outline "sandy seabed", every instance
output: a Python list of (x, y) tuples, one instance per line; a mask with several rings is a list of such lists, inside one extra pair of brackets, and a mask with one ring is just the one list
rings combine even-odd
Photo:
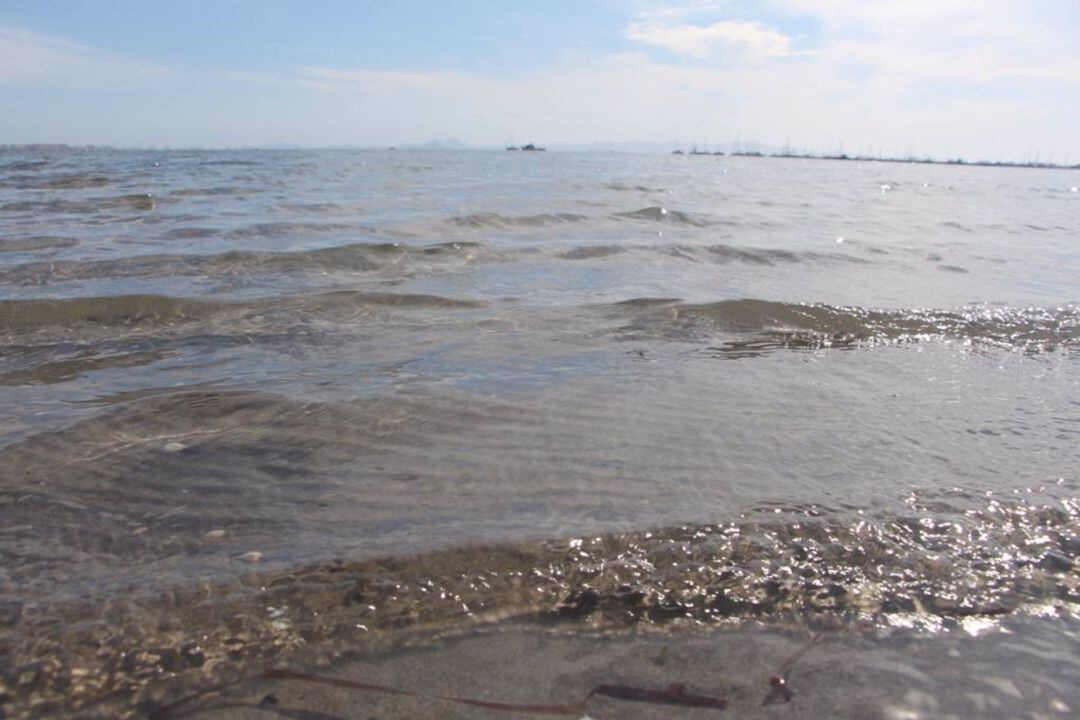
[[(517, 625), (421, 640), (385, 653), (349, 657), (313, 672), (319, 677), (398, 688), (411, 694), (361, 690), (296, 679), (253, 679), (193, 702), (166, 717), (336, 719), (533, 718), (557, 715), (479, 707), (444, 699), (450, 697), (518, 705), (583, 705), (580, 716), (600, 720), (619, 718), (877, 718), (1068, 717), (1080, 704), (1073, 664), (1056, 662), (1052, 653), (1041, 657), (1024, 643), (1015, 643), (1015, 630), (996, 629), (975, 637), (962, 632), (935, 636), (905, 633), (886, 639), (841, 632), (824, 633), (816, 642), (808, 631), (747, 627), (706, 630), (684, 628), (657, 632), (585, 632)], [(680, 684), (686, 693), (723, 699), (724, 708), (699, 708), (590, 695), (600, 685), (663, 691)], [(774, 689), (769, 679), (784, 672), (792, 695), (786, 702)]]

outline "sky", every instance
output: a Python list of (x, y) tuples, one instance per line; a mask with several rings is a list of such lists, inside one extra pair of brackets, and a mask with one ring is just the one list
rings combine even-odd
[(165, 3), (124, 0), (0, 0), (0, 143), (54, 142), (124, 146), (397, 145), (447, 137), (478, 145), (534, 142), (549, 145), (634, 141), (720, 147), (737, 140), (818, 151), (951, 158), (1080, 162), (1080, 0), (690, 0), (667, 2), (644, 0), (421, 0), (396, 3), (365, 0), (193, 0)]

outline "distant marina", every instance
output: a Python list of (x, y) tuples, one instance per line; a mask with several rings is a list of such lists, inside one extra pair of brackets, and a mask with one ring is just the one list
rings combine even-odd
[(785, 150), (774, 153), (769, 153), (758, 150), (734, 150), (727, 154), (721, 151), (712, 152), (694, 147), (687, 151), (680, 149), (673, 150), (671, 155), (749, 157), (763, 157), (793, 159), (831, 160), (848, 161), (965, 166), (1075, 170), (1080, 169), (1080, 163), (1072, 164), (1032, 161), (1027, 162), (1005, 161), (989, 161), (983, 160), (973, 161), (957, 158), (942, 160), (930, 158), (879, 156), (861, 154), (853, 155), (842, 153), (829, 153), (823, 154)]

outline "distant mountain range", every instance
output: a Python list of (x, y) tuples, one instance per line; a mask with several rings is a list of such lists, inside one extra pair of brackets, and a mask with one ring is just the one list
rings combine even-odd
[(497, 146), (481, 146), (471, 145), (457, 139), (448, 138), (446, 139), (434, 139), (419, 143), (409, 143), (396, 146), (401, 149), (445, 150), (464, 150), (495, 149)]

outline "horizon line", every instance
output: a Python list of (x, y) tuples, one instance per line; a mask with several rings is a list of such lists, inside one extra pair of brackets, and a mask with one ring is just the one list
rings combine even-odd
[[(1014, 167), (1018, 168), (1080, 170), (1080, 163), (1028, 160), (1024, 161), (984, 159), (943, 158), (932, 156), (849, 155), (842, 152), (825, 152), (795, 151), (786, 146), (778, 151), (730, 149), (734, 146), (770, 147), (761, 143), (742, 141), (717, 144), (730, 148), (726, 151), (699, 151), (694, 143), (687, 150), (677, 141), (634, 140), (630, 141), (600, 141), (553, 143), (545, 146), (549, 151), (582, 153), (595, 152), (634, 155), (667, 155), (741, 157), (923, 164), (982, 167)], [(511, 149), (503, 144), (479, 145), (451, 139), (396, 144), (363, 145), (350, 143), (319, 145), (292, 143), (210, 146), (135, 145), (127, 146), (91, 143), (79, 144), (50, 142), (0, 143), (0, 152), (23, 150), (105, 150), (127, 152), (179, 151), (223, 152), (232, 151), (336, 151), (347, 150), (377, 152), (401, 151), (456, 152), (501, 152)], [(605, 148), (588, 146), (656, 146), (655, 150)]]

